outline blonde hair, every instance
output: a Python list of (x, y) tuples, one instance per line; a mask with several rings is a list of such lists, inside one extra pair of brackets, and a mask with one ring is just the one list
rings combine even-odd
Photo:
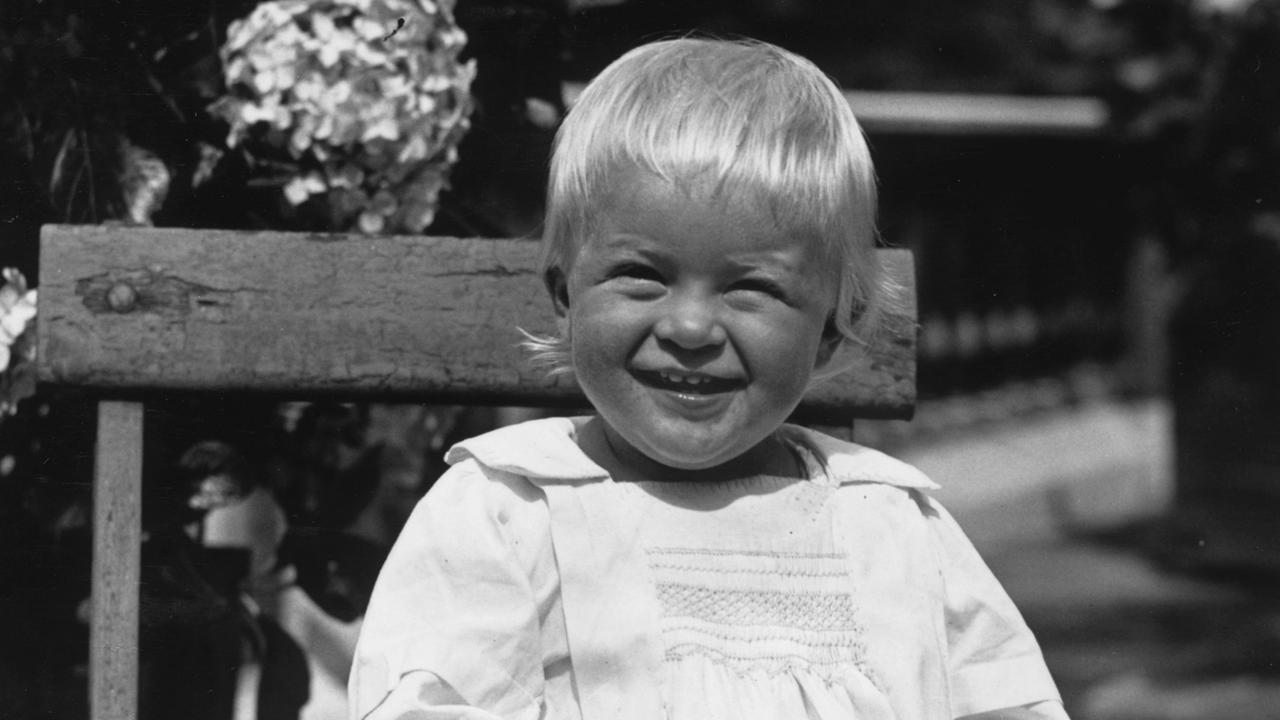
[[(814, 243), (840, 273), (833, 324), (842, 339), (857, 344), (866, 342), (892, 292), (876, 258), (876, 183), (871, 156), (861, 129), (841, 91), (811, 61), (764, 42), (682, 38), (645, 44), (619, 57), (588, 84), (557, 133), (551, 161), (543, 240), (543, 270), (568, 272), (583, 241), (593, 230), (593, 215), (618, 168), (640, 168), (678, 184), (711, 177), (718, 195), (766, 202), (780, 227)], [(526, 335), (525, 347), (554, 374), (572, 372), (567, 338)], [(837, 366), (822, 377), (839, 373)]]

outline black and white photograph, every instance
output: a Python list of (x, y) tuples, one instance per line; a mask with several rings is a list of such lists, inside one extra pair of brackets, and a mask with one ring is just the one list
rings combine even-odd
[(0, 720), (1275, 720), (1280, 717), (1280, 0), (0, 0)]

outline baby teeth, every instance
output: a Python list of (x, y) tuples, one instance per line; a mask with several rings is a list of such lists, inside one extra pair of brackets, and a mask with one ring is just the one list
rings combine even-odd
[(709, 380), (703, 377), (679, 375), (661, 371), (660, 376), (666, 381), (671, 382), (684, 383), (694, 385), (700, 384)]

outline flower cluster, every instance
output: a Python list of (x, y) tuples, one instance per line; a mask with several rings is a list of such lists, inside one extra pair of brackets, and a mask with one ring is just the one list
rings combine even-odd
[(452, 18), (452, 0), (271, 0), (258, 5), (248, 17), (231, 23), (221, 54), (228, 93), (210, 108), (229, 123), (228, 147), (241, 147), (259, 167), (272, 168), (288, 202), (295, 207), (314, 199), (326, 202), (335, 230), (358, 229), (364, 233), (421, 232), (433, 219), (440, 191), (447, 186), (449, 170), (457, 159), (457, 145), (469, 126), (474, 61), (458, 61), (467, 37)]
[(5, 268), (3, 272), (4, 284), (0, 286), (0, 420), (7, 414), (16, 414), (17, 403), (35, 392), (35, 376), (34, 363), (36, 352), (34, 333), (27, 331), (36, 314), (36, 290), (27, 288), (25, 277), (16, 269)]

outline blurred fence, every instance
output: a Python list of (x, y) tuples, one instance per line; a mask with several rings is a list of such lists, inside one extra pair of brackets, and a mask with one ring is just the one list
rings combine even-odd
[(980, 391), (1008, 382), (1066, 376), (1083, 365), (1116, 365), (1127, 347), (1125, 323), (1132, 241), (1121, 156), (1104, 131), (1106, 116), (1096, 101), (1087, 98), (1034, 100), (976, 96), (940, 97), (923, 123), (920, 108), (928, 96), (903, 96), (899, 122), (892, 115), (893, 102), (878, 95), (879, 108), (867, 124), (882, 186), (881, 231), (886, 244), (910, 248), (917, 256), (921, 323), (919, 384), (924, 398)]

